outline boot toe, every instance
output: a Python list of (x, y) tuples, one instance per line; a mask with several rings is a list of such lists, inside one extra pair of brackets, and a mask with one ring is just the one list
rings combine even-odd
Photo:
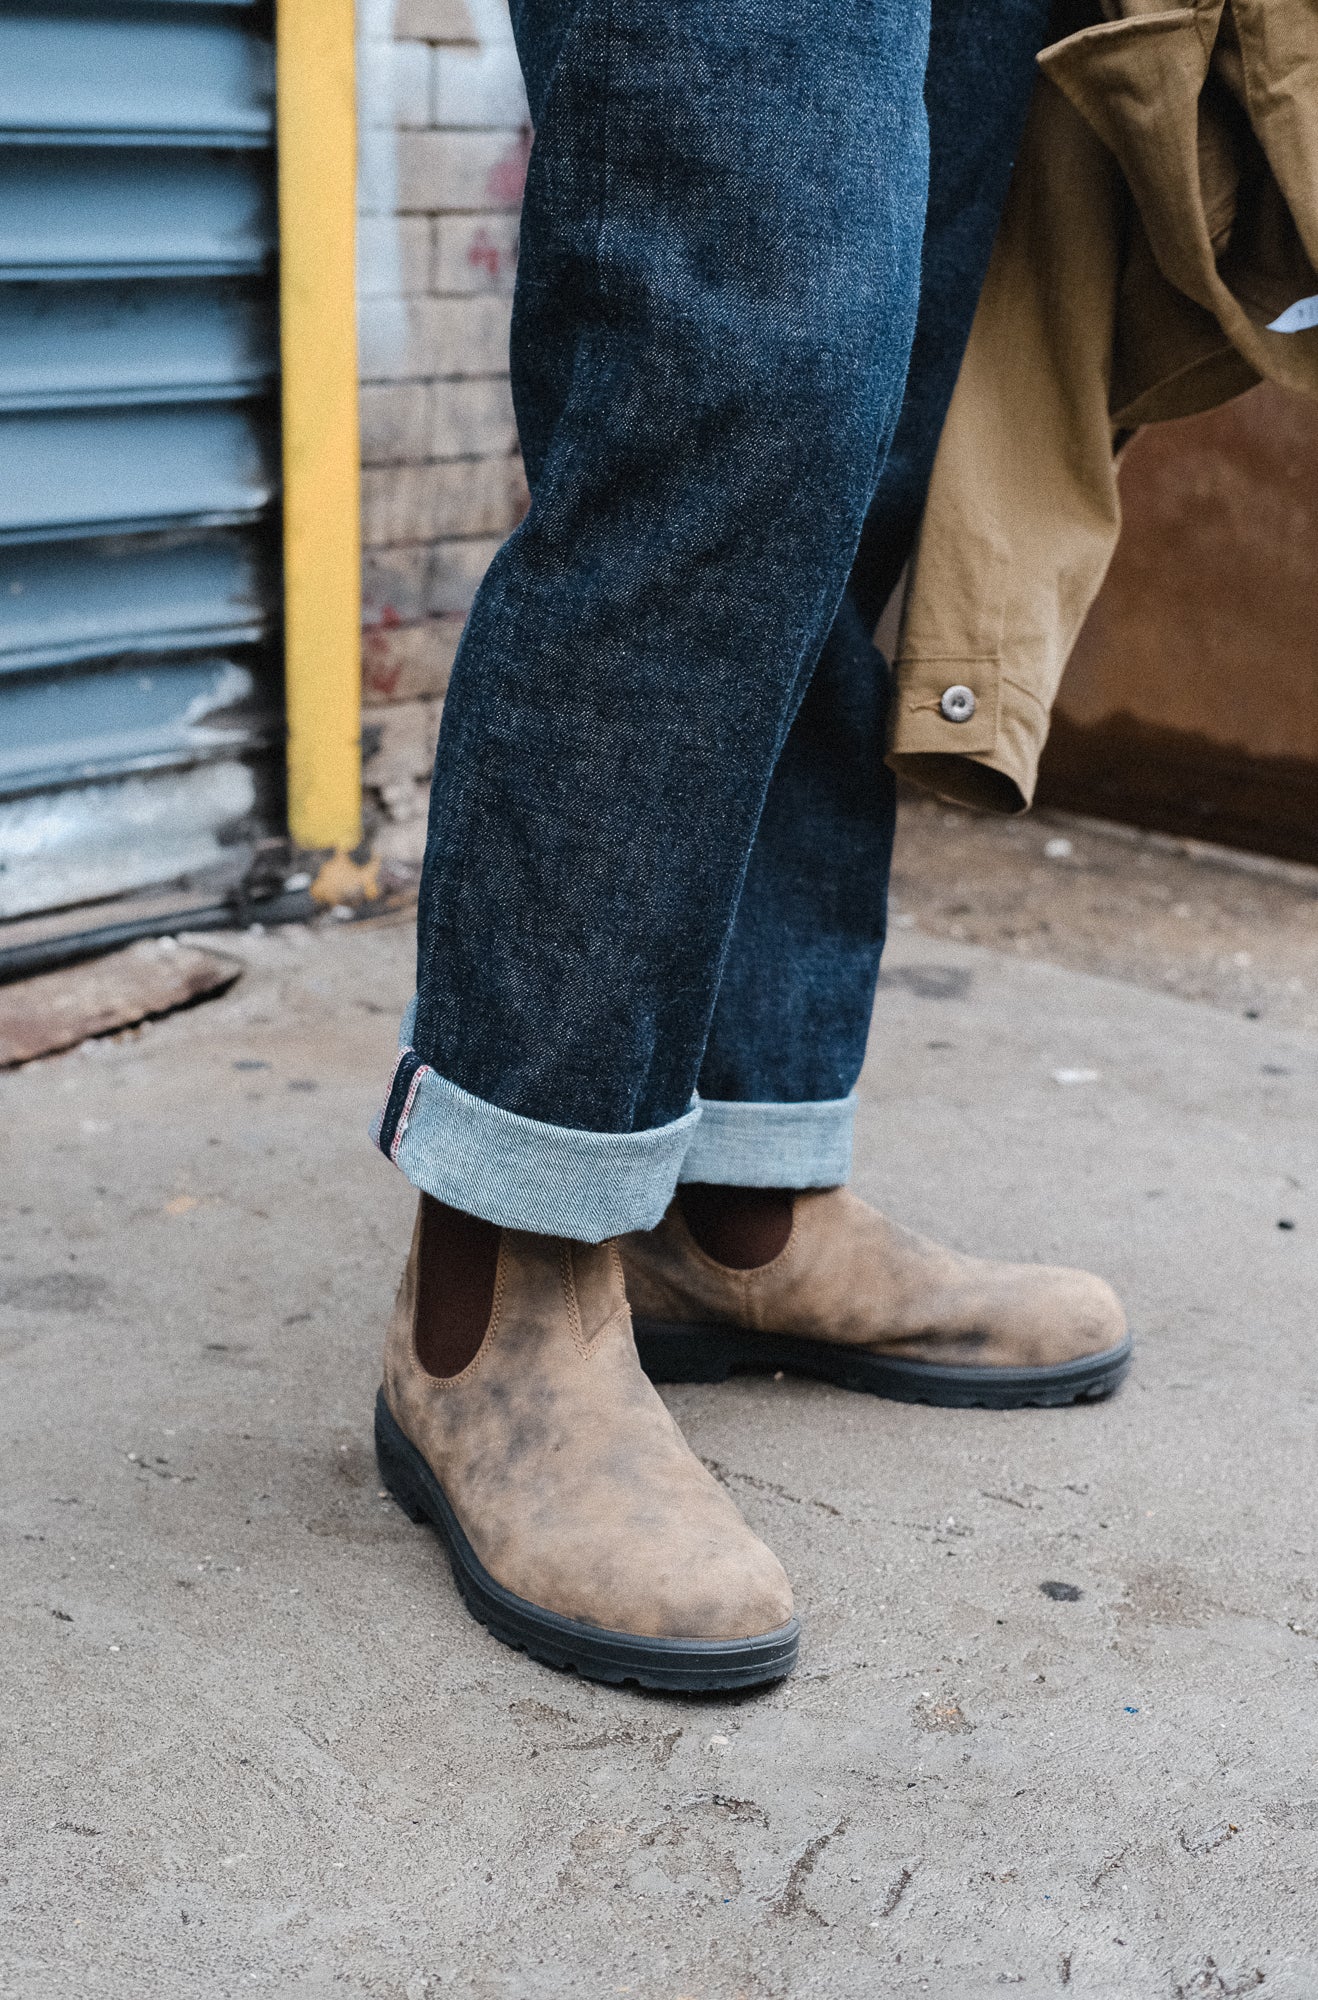
[(793, 1595), (784, 1569), (769, 1549), (747, 1530), (728, 1546), (637, 1564), (626, 1578), (620, 1578), (611, 1616), (616, 1628), (662, 1638), (714, 1642), (757, 1638), (788, 1625), (793, 1617)]
[(648, 1532), (627, 1532), (632, 1523), (618, 1523), (623, 1532), (608, 1534), (596, 1526), (587, 1544), (568, 1535), (549, 1545), (528, 1544), (518, 1551), (521, 1560), (492, 1560), (490, 1567), (497, 1580), (520, 1597), (562, 1617), (607, 1630), (652, 1638), (720, 1641), (755, 1638), (787, 1625), (793, 1617), (791, 1588), (783, 1568), (771, 1551), (738, 1519), (719, 1523), (720, 1533), (701, 1533), (691, 1520), (674, 1515), (663, 1534), (648, 1522)]
[(696, 1610), (698, 1628), (687, 1636), (725, 1640), (756, 1638), (786, 1626), (794, 1616), (792, 1589), (782, 1564), (764, 1544), (748, 1533), (745, 1544), (736, 1552), (736, 1559), (723, 1564), (719, 1572), (709, 1578), (709, 1586)]
[(983, 1314), (986, 1350), (978, 1357), (982, 1365), (1043, 1368), (1061, 1366), (1120, 1348), (1126, 1337), (1126, 1317), (1118, 1297), (1105, 1281), (1085, 1271), (1052, 1267), (1020, 1266), (1007, 1270)]
[(1124, 1342), (1127, 1332), (1127, 1320), (1122, 1304), (1111, 1286), (1094, 1274), (1081, 1271), (1058, 1271), (1055, 1275), (1059, 1282), (1051, 1316), (1056, 1337), (1065, 1345), (1065, 1352), (1049, 1354), (1051, 1360), (1080, 1359), (1116, 1348)]

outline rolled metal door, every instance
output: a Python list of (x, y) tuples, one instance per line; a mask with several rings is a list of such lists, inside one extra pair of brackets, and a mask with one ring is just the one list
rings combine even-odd
[(19, 5), (0, 3), (0, 921), (175, 882), (220, 890), (248, 872), (256, 843), (282, 826), (278, 547), (272, 516), (279, 482), (272, 47), (269, 11), (245, 0), (107, 0)]

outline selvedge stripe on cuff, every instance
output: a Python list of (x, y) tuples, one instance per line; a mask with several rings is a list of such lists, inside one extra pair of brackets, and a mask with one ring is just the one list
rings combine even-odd
[(392, 1161), (396, 1161), (397, 1147), (405, 1133), (408, 1119), (422, 1073), (428, 1068), (413, 1048), (407, 1046), (400, 1053), (389, 1092), (374, 1135), (380, 1150)]
[(397, 1059), (384, 1107), (371, 1132), (372, 1141), (416, 1188), (451, 1206), (500, 1226), (595, 1243), (631, 1230), (655, 1227), (671, 1200), (678, 1172), (702, 1113), (695, 1097), (681, 1116), (662, 1125), (634, 1131), (593, 1131), (530, 1118), (470, 1094), (420, 1058), (411, 1043), (416, 1015), (415, 999), (404, 1014)]

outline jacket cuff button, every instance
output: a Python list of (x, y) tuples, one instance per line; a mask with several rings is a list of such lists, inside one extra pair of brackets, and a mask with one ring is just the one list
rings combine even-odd
[(940, 698), (939, 707), (942, 716), (950, 722), (959, 724), (970, 720), (976, 712), (977, 703), (975, 694), (968, 686), (957, 684), (946, 689)]

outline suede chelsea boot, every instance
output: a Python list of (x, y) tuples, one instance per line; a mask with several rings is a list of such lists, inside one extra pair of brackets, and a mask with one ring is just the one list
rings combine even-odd
[(715, 1381), (741, 1370), (788, 1370), (899, 1400), (1001, 1408), (1101, 1399), (1115, 1389), (1129, 1365), (1130, 1345), (1122, 1306), (1106, 1282), (1083, 1271), (978, 1259), (946, 1249), (895, 1224), (843, 1188), (796, 1193), (786, 1246), (767, 1263), (744, 1270), (720, 1265), (696, 1244), (676, 1199), (657, 1229), (619, 1240), (641, 1363), (656, 1381)]
[(420, 1213), (387, 1339), (375, 1422), (382, 1481), (412, 1519), (438, 1529), (466, 1606), (495, 1636), (545, 1662), (596, 1679), (664, 1689), (702, 1691), (742, 1687), (782, 1678), (795, 1664), (799, 1635), (788, 1581), (777, 1559), (751, 1532), (732, 1501), (693, 1455), (638, 1362), (617, 1250), (506, 1230), (500, 1235), (492, 1312), (474, 1359), (452, 1376), (430, 1374), (418, 1358), (418, 1310), (423, 1232)]

